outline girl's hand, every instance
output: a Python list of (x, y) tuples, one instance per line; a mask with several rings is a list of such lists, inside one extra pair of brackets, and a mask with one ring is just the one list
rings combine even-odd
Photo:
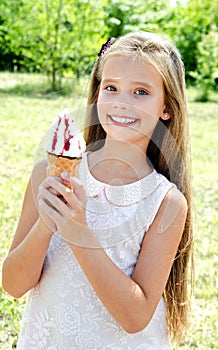
[(40, 187), (39, 192), (39, 201), (40, 213), (48, 226), (53, 228), (55, 227), (64, 240), (73, 244), (80, 245), (87, 245), (86, 239), (88, 239), (90, 232), (87, 226), (86, 217), (86, 205), (87, 199), (84, 187), (81, 181), (77, 178), (64, 173), (61, 178), (55, 177), (47, 177)]

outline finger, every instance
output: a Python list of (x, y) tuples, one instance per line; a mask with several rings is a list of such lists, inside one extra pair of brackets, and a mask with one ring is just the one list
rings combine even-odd
[(60, 213), (60, 212), (57, 211), (55, 207), (50, 206), (48, 202), (44, 199), (42, 197), (39, 201), (39, 210), (41, 213), (41, 215), (44, 219), (44, 221), (48, 221), (44, 218), (49, 217), (48, 218), (56, 227), (58, 222), (60, 221), (62, 217)]
[[(59, 215), (56, 219), (60, 219), (60, 217), (65, 216), (73, 216), (73, 212), (72, 208), (71, 211), (68, 208), (65, 202), (63, 202), (62, 198), (59, 197), (53, 194), (50, 190), (44, 189), (39, 195), (39, 202), (43, 204), (43, 208), (46, 210), (48, 215), (53, 215), (56, 213), (60, 214)], [(55, 217), (51, 216), (52, 219), (55, 219), (53, 218)]]
[(56, 195), (58, 195), (58, 193), (54, 188), (53, 190), (49, 184), (48, 185), (47, 179), (47, 177), (40, 185), (38, 189), (38, 193), (39, 192), (41, 191), (43, 187), (51, 190), (51, 192), (52, 192)]
[(58, 194), (57, 196), (55, 192), (54, 194), (54, 189), (49, 187), (49, 189), (43, 186), (41, 187), (40, 187), (38, 195), (38, 201), (42, 199), (46, 201), (49, 204), (47, 205), (53, 206), (56, 210), (58, 206)]
[[(60, 185), (66, 189), (66, 191), (67, 195), (65, 195), (66, 201), (67, 202), (63, 201), (63, 197), (61, 198), (53, 194), (53, 192), (49, 189), (43, 188), (39, 196), (41, 198), (53, 209), (58, 212), (62, 216), (75, 219), (75, 213), (79, 208), (79, 204), (76, 202), (78, 202), (75, 197), (73, 193), (70, 196), (70, 190), (64, 186), (60, 184)], [(70, 204), (70, 206), (66, 204), (66, 202)], [(72, 206), (73, 203), (73, 208)], [(75, 198), (75, 202), (74, 199)]]
[(75, 187), (73, 188), (69, 188), (69, 186), (65, 186), (62, 182), (60, 178), (56, 178), (48, 177), (47, 180), (47, 182), (50, 186), (53, 189), (60, 194), (61, 194), (65, 201), (76, 211), (80, 210), (84, 205), (86, 202), (85, 200), (81, 201), (79, 199), (76, 192), (77, 189)]
[(87, 198), (85, 189), (84, 185), (82, 181), (76, 177), (71, 175), (70, 177), (70, 181), (74, 190), (73, 191), (75, 195), (79, 201), (80, 202), (84, 205), (87, 201)]
[(49, 203), (46, 198), (46, 196), (44, 192), (46, 191), (42, 189), (41, 189), (38, 194), (37, 198), (38, 210), (40, 209), (40, 205), (41, 201), (46, 201), (49, 206)]
[(52, 193), (56, 196), (58, 195), (57, 191), (52, 188), (51, 187), (46, 185), (44, 187), (44, 184), (41, 184), (38, 189), (38, 201), (41, 197), (42, 199), (45, 195), (46, 191), (50, 191)]
[(71, 189), (63, 183), (60, 177), (47, 177), (46, 182), (44, 187), (50, 189), (52, 189), (52, 192), (56, 194), (64, 196), (65, 192), (70, 192)]
[(69, 183), (70, 185), (70, 174), (65, 172), (63, 172), (62, 174), (61, 172), (61, 177), (64, 183)]
[(49, 166), (47, 166), (46, 169), (46, 175), (49, 176)]

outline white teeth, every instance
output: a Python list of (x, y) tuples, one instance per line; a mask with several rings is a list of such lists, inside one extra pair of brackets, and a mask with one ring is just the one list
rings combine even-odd
[(110, 116), (112, 120), (118, 123), (127, 124), (133, 123), (137, 120), (136, 119), (130, 118), (125, 118), (121, 117), (123, 118), (120, 117)]

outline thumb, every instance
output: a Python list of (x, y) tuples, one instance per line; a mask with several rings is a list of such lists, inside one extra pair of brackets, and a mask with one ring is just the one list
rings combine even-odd
[(76, 177), (71, 175), (72, 174), (66, 173), (65, 172), (61, 174), (61, 177), (65, 184), (67, 186), (73, 189), (73, 191), (75, 195), (80, 202), (84, 204), (87, 202), (87, 198), (84, 184), (83, 183), (80, 179)]
[(73, 186), (73, 191), (76, 196), (81, 203), (85, 204), (87, 202), (87, 198), (84, 184), (80, 179), (76, 177), (71, 175), (70, 177), (70, 181), (72, 188)]
[(61, 177), (64, 181), (69, 182), (70, 182), (70, 177), (71, 177), (69, 173), (63, 172), (62, 174), (61, 172)]
[(61, 173), (61, 175), (62, 183), (66, 186), (71, 189), (72, 188), (71, 181), (71, 177), (69, 173), (66, 173), (65, 172)]

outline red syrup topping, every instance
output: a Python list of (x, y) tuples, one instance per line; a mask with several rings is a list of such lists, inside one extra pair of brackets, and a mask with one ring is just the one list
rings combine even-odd
[(81, 150), (81, 144), (79, 139), (78, 142), (78, 149)]
[(57, 141), (57, 136), (59, 128), (61, 121), (60, 115), (59, 117), (58, 115), (59, 121), (58, 119), (58, 124), (53, 137), (52, 146), (52, 152), (56, 151), (55, 150), (56, 145)]
[(64, 133), (64, 145), (62, 150), (61, 155), (63, 155), (64, 151), (69, 151), (70, 147), (70, 141), (73, 137), (73, 135), (70, 135), (69, 126), (69, 121), (66, 117), (66, 114), (64, 117), (65, 128)]
[(64, 145), (64, 149), (65, 151), (69, 151), (70, 145), (70, 139), (68, 139)]

